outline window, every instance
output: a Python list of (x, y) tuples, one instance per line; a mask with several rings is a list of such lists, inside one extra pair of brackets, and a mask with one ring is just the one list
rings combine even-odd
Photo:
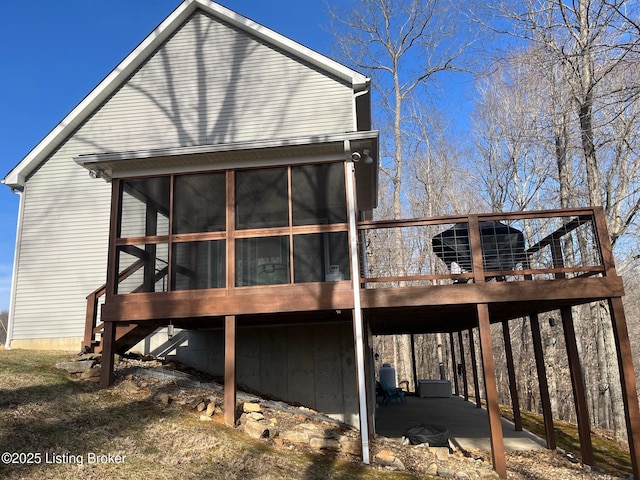
[(226, 184), (225, 173), (210, 173), (208, 174), (199, 174), (183, 175), (175, 177), (174, 191), (173, 234), (220, 231), (226, 230)]
[(211, 241), (182, 242), (173, 244), (173, 262), (174, 280), (172, 290), (185, 290), (215, 288), (224, 288), (226, 284), (226, 252), (224, 240), (213, 240)]
[(235, 175), (236, 179), (235, 185), (236, 193), (236, 229), (251, 229), (289, 226), (287, 168), (269, 168), (241, 171), (237, 171)]
[(344, 174), (344, 169), (341, 163), (298, 166), (292, 167), (292, 185), (293, 225), (333, 224), (347, 222), (347, 213)]
[(117, 256), (118, 268), (120, 273), (115, 292), (120, 294), (142, 292), (160, 292), (167, 291), (168, 255), (168, 246), (165, 242), (160, 244), (128, 245), (117, 247)]
[(274, 237), (244, 238), (236, 240), (236, 286), (274, 285), (290, 283), (289, 266), (289, 236), (276, 236)]
[(295, 235), (293, 241), (294, 269), (294, 283), (319, 282), (350, 280), (348, 241), (347, 231), (330, 233)]
[(170, 177), (155, 177), (157, 178), (133, 179), (125, 181), (122, 196), (122, 211), (120, 221), (120, 238), (164, 235), (168, 234)]

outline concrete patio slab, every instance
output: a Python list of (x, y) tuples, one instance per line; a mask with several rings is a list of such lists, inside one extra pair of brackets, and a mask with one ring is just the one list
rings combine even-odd
[[(475, 404), (464, 400), (462, 397), (454, 396), (447, 398), (423, 398), (412, 396), (406, 396), (406, 403), (391, 403), (377, 408), (375, 417), (376, 421), (376, 434), (391, 438), (400, 439), (407, 428), (420, 424), (430, 424), (441, 425), (447, 428), (449, 432), (449, 437), (453, 445), (465, 450), (476, 449), (490, 451), (489, 426), (487, 411), (483, 408), (477, 408)], [(505, 451), (530, 450), (537, 450), (546, 448), (546, 442), (542, 439), (527, 431), (515, 431), (514, 424), (502, 418), (502, 427), (505, 447)]]

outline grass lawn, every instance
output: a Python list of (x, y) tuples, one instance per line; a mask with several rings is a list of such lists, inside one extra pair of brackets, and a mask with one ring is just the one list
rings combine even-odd
[(5, 479), (145, 479), (316, 479), (337, 478), (345, 480), (356, 479), (410, 480), (418, 477), (404, 473), (386, 472), (359, 464), (269, 445), (214, 422), (201, 422), (195, 416), (177, 408), (165, 408), (146, 400), (133, 400), (110, 390), (101, 390), (93, 384), (71, 380), (66, 372), (54, 368), (55, 362), (69, 357), (65, 354), (16, 350), (0, 350), (0, 453), (15, 453), (7, 465), (5, 455), (0, 465), (0, 478)]
[[(605, 472), (614, 475), (632, 475), (632, 467), (628, 448), (624, 448), (620, 443), (592, 432), (591, 438), (593, 447), (596, 466)], [(571, 453), (577, 458), (581, 458), (578, 429), (576, 425), (554, 419), (554, 429), (556, 433), (556, 443), (559, 448)], [(544, 422), (541, 414), (525, 411), (521, 411), (523, 427), (541, 438), (545, 438)], [(501, 406), (501, 412), (504, 417), (513, 420), (513, 415), (511, 407)]]
[[(128, 395), (118, 388), (100, 390), (95, 384), (72, 379), (67, 372), (53, 367), (57, 361), (69, 358), (69, 354), (0, 349), (0, 456), (0, 478), (9, 480), (28, 479), (176, 479), (275, 479), (408, 480), (429, 477), (389, 471), (373, 466), (365, 466), (355, 457), (336, 457), (253, 439), (216, 421), (203, 422), (190, 410), (162, 404), (140, 395)], [(588, 476), (584, 470), (556, 470), (541, 474), (540, 470), (557, 464), (561, 455), (546, 451), (535, 456), (509, 456), (510, 478), (601, 478)], [(621, 445), (602, 436), (592, 434), (597, 467), (614, 475), (631, 474), (629, 454)], [(580, 456), (576, 426), (563, 422), (555, 422), (558, 447)], [(542, 437), (544, 430), (540, 415), (522, 412), (524, 427)], [(411, 460), (414, 472), (427, 465), (419, 455), (424, 449), (410, 450), (418, 456)], [(448, 466), (455, 472), (470, 465), (469, 460), (456, 456), (457, 466)], [(510, 409), (503, 406), (503, 415), (509, 419)]]

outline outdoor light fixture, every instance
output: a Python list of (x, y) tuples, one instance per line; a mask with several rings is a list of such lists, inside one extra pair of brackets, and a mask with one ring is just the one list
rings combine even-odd
[(103, 168), (94, 166), (94, 167), (89, 169), (89, 174), (92, 179), (104, 179), (107, 183), (111, 182), (112, 176), (112, 171), (108, 169)]
[(174, 327), (172, 323), (172, 321), (171, 320), (168, 326), (167, 331), (168, 340), (172, 340), (172, 339), (174, 335)]
[(369, 155), (370, 150), (368, 149), (363, 149), (361, 153), (357, 151), (352, 152), (351, 154), (351, 158), (353, 162), (358, 162), (361, 160), (363, 160), (365, 164), (370, 164), (373, 162), (373, 158)]

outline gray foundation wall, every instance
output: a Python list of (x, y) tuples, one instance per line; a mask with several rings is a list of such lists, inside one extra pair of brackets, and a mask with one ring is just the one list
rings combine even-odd
[[(289, 402), (297, 402), (304, 406), (317, 410), (348, 424), (358, 426), (358, 402), (355, 357), (352, 326), (351, 322), (307, 325), (250, 327), (237, 326), (237, 380), (239, 384)], [(224, 330), (186, 331), (187, 341), (175, 350), (176, 360), (213, 375), (224, 376)]]

